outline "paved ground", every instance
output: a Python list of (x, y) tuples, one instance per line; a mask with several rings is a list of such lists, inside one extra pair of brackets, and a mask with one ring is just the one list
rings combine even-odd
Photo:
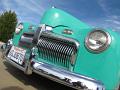
[(0, 48), (4, 43), (0, 41)]
[[(6, 60), (1, 59), (1, 57), (0, 58), (0, 90), (74, 90), (63, 85), (59, 84), (47, 79), (40, 76), (36, 74), (34, 74), (30, 76), (25, 75), (23, 72), (15, 68), (9, 64), (4, 61)], [(0, 56), (1, 56), (1, 52), (0, 51)]]

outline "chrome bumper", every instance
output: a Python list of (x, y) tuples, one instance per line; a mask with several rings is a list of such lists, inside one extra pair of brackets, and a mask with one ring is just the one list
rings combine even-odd
[(17, 68), (24, 72), (25, 74), (30, 75), (32, 74), (32, 70), (30, 64), (29, 60), (28, 62), (27, 60), (24, 67), (16, 63), (7, 57), (5, 56), (4, 58), (7, 60), (5, 61)]
[(105, 88), (103, 84), (101, 82), (91, 78), (77, 74), (73, 73), (69, 71), (58, 68), (56, 68), (56, 67), (45, 63), (39, 62), (37, 62), (34, 60), (31, 61), (31, 67), (30, 64), (26, 64), (26, 65), (27, 66), (23, 67), (19, 65), (13, 61), (6, 57), (5, 56), (6, 61), (14, 66), (19, 69), (23, 71), (27, 74), (26, 72), (28, 72), (28, 74), (31, 74), (31, 72), (34, 72), (38, 74), (48, 78), (52, 80), (68, 86), (76, 89), (83, 90), (105, 90)]
[(33, 66), (32, 64), (33, 72), (34, 72), (38, 74), (46, 77), (55, 81), (63, 84), (76, 89), (89, 90), (105, 90), (104, 85), (100, 82), (94, 79), (87, 77), (77, 74), (73, 73), (69, 71), (57, 68), (56, 67), (45, 63), (39, 62), (35, 62), (35, 60), (32, 60)]
[(10, 64), (19, 69), (22, 71), (25, 71), (25, 68), (16, 63), (7, 57), (5, 55), (4, 59), (5, 57), (6, 62), (10, 63)]

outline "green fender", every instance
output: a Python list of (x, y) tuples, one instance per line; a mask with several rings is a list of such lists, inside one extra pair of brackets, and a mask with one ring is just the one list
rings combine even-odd
[[(119, 41), (120, 36), (119, 34), (109, 29), (105, 30), (107, 32), (110, 34), (112, 40), (110, 45), (106, 50), (102, 52), (97, 54), (89, 51), (85, 46), (85, 39), (89, 33), (90, 32), (93, 30), (92, 26), (90, 26), (77, 19), (76, 18), (61, 10), (54, 8), (52, 8), (45, 12), (45, 13), (42, 18), (40, 23), (49, 25), (53, 27), (55, 27), (52, 32), (56, 33), (56, 34), (71, 38), (73, 38), (74, 39), (80, 43), (80, 45), (78, 48), (78, 53), (76, 61), (74, 66), (73, 67), (73, 72), (79, 74), (80, 74), (93, 78), (97, 80), (100, 80), (105, 86), (107, 90), (111, 89), (115, 89), (118, 86), (120, 77), (120, 39)], [(73, 34), (71, 35), (64, 34), (62, 33), (64, 29), (69, 29), (73, 31)]]

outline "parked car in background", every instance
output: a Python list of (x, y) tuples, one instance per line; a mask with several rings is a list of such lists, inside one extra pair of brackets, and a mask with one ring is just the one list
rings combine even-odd
[(88, 25), (77, 19), (71, 15), (61, 10), (54, 8), (50, 8), (52, 9), (47, 10), (41, 19), (40, 24), (39, 26), (35, 26), (28, 23), (20, 23), (16, 28), (16, 30), (14, 34), (14, 37), (10, 40), (4, 46), (3, 44), (3, 49), (4, 53), (3, 54), (5, 57), (6, 61), (10, 63), (21, 70), (25, 72), (25, 74), (32, 74), (32, 72), (34, 72), (38, 74), (46, 77), (57, 82), (61, 83), (76, 89), (89, 90), (112, 90), (117, 89), (119, 88), (120, 80), (120, 40), (119, 42), (120, 35), (114, 31), (113, 31), (109, 29), (97, 28), (92, 28), (94, 27)]

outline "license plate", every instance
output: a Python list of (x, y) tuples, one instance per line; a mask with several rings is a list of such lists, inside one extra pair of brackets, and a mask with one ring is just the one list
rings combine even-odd
[(23, 64), (26, 51), (25, 49), (24, 51), (24, 49), (13, 46), (12, 47), (9, 53), (8, 54), (8, 58), (9, 58), (17, 63), (21, 65)]

